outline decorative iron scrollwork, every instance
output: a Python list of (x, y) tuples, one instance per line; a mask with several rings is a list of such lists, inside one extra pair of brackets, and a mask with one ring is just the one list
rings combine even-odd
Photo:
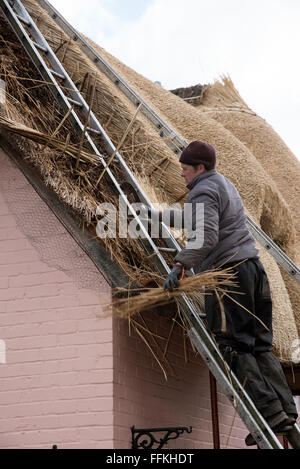
[[(176, 439), (185, 432), (190, 433), (192, 432), (192, 427), (173, 427), (155, 428), (141, 429), (137, 429), (133, 426), (131, 427), (132, 437), (132, 449), (162, 449), (163, 447), (169, 440)], [(160, 438), (154, 436), (153, 433), (164, 433), (164, 436)]]

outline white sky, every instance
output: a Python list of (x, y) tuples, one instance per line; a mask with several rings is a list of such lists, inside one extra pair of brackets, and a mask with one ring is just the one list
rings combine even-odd
[(160, 81), (166, 89), (211, 83), (223, 74), (229, 75), (247, 104), (276, 130), (300, 161), (300, 93), (299, 88), (300, 62), (299, 58), (300, 38), (300, 0), (84, 0), (49, 0), (69, 22), (127, 65), (146, 77), (154, 81)]

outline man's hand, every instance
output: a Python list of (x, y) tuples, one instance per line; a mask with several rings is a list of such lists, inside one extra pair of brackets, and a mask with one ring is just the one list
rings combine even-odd
[(167, 291), (173, 292), (173, 288), (178, 288), (180, 284), (180, 280), (182, 277), (184, 272), (184, 268), (182, 264), (178, 263), (176, 263), (166, 279), (164, 283), (164, 291), (169, 290)]

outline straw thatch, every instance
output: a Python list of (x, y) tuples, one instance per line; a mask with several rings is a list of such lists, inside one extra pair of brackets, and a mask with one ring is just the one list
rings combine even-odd
[[(79, 152), (83, 145), (66, 122), (58, 128), (63, 118), (55, 106), (51, 97), (3, 19), (1, 17), (0, 30), (2, 37), (0, 55), (0, 73), (5, 80), (10, 94), (4, 116), (19, 125), (24, 124), (40, 133), (28, 135), (33, 141), (28, 145), (20, 135), (15, 141), (41, 173), (45, 181), (64, 201), (75, 209), (80, 220), (88, 225), (90, 229), (95, 229), (95, 213), (98, 203), (104, 201), (116, 201), (116, 195), (109, 185), (106, 178), (102, 178), (100, 188), (96, 184), (102, 169), (91, 161), (93, 156)], [(264, 222), (264, 228), (288, 254), (295, 249), (295, 231), (292, 212), (272, 179), (248, 148), (228, 130), (207, 113), (202, 113), (168, 91), (142, 77), (97, 46), (93, 44), (110, 64), (164, 119), (185, 140), (203, 139), (216, 147), (218, 155), (218, 169), (236, 185), (243, 199), (247, 212), (259, 223)], [(75, 43), (69, 39), (41, 9), (34, 0), (26, 0), (24, 3), (75, 83), (80, 86), (87, 101), (116, 146), (120, 143), (136, 110), (113, 84), (96, 68), (94, 63), (84, 56)], [(154, 202), (173, 202), (185, 193), (186, 189), (180, 175), (178, 159), (144, 117), (139, 114), (120, 151), (130, 167)], [(274, 350), (282, 362), (289, 362), (291, 358), (291, 343), (298, 336), (290, 299), (280, 270), (268, 254), (264, 253), (262, 259), (270, 279), (274, 305), (275, 327)], [(121, 240), (106, 241), (107, 247), (133, 280), (143, 277), (157, 283), (157, 279), (153, 273), (150, 260), (146, 258), (139, 242), (131, 239)], [(112, 169), (121, 178), (120, 168), (112, 162)], [(61, 141), (66, 145), (62, 150)]]

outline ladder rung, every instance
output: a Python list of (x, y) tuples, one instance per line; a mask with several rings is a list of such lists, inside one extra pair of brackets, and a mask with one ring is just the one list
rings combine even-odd
[(65, 76), (53, 70), (50, 70), (51, 73), (59, 78), (63, 80), (65, 80)]
[(46, 53), (48, 52), (48, 49), (42, 45), (37, 43), (33, 41), (32, 41), (35, 47), (41, 50)]
[(82, 107), (83, 106), (82, 103), (78, 102), (79, 101), (74, 100), (71, 98), (67, 98), (70, 102), (71, 103), (78, 106), (78, 107)]
[(102, 133), (98, 130), (90, 127), (87, 127), (87, 131), (92, 132), (97, 134), (101, 134)]
[(21, 22), (27, 25), (27, 26), (31, 26), (31, 25), (30, 21), (29, 21), (21, 16), (17, 14), (16, 15), (20, 22)]
[(158, 247), (158, 250), (161, 252), (173, 253), (177, 253), (178, 252), (177, 249), (172, 248), (168, 248)]

